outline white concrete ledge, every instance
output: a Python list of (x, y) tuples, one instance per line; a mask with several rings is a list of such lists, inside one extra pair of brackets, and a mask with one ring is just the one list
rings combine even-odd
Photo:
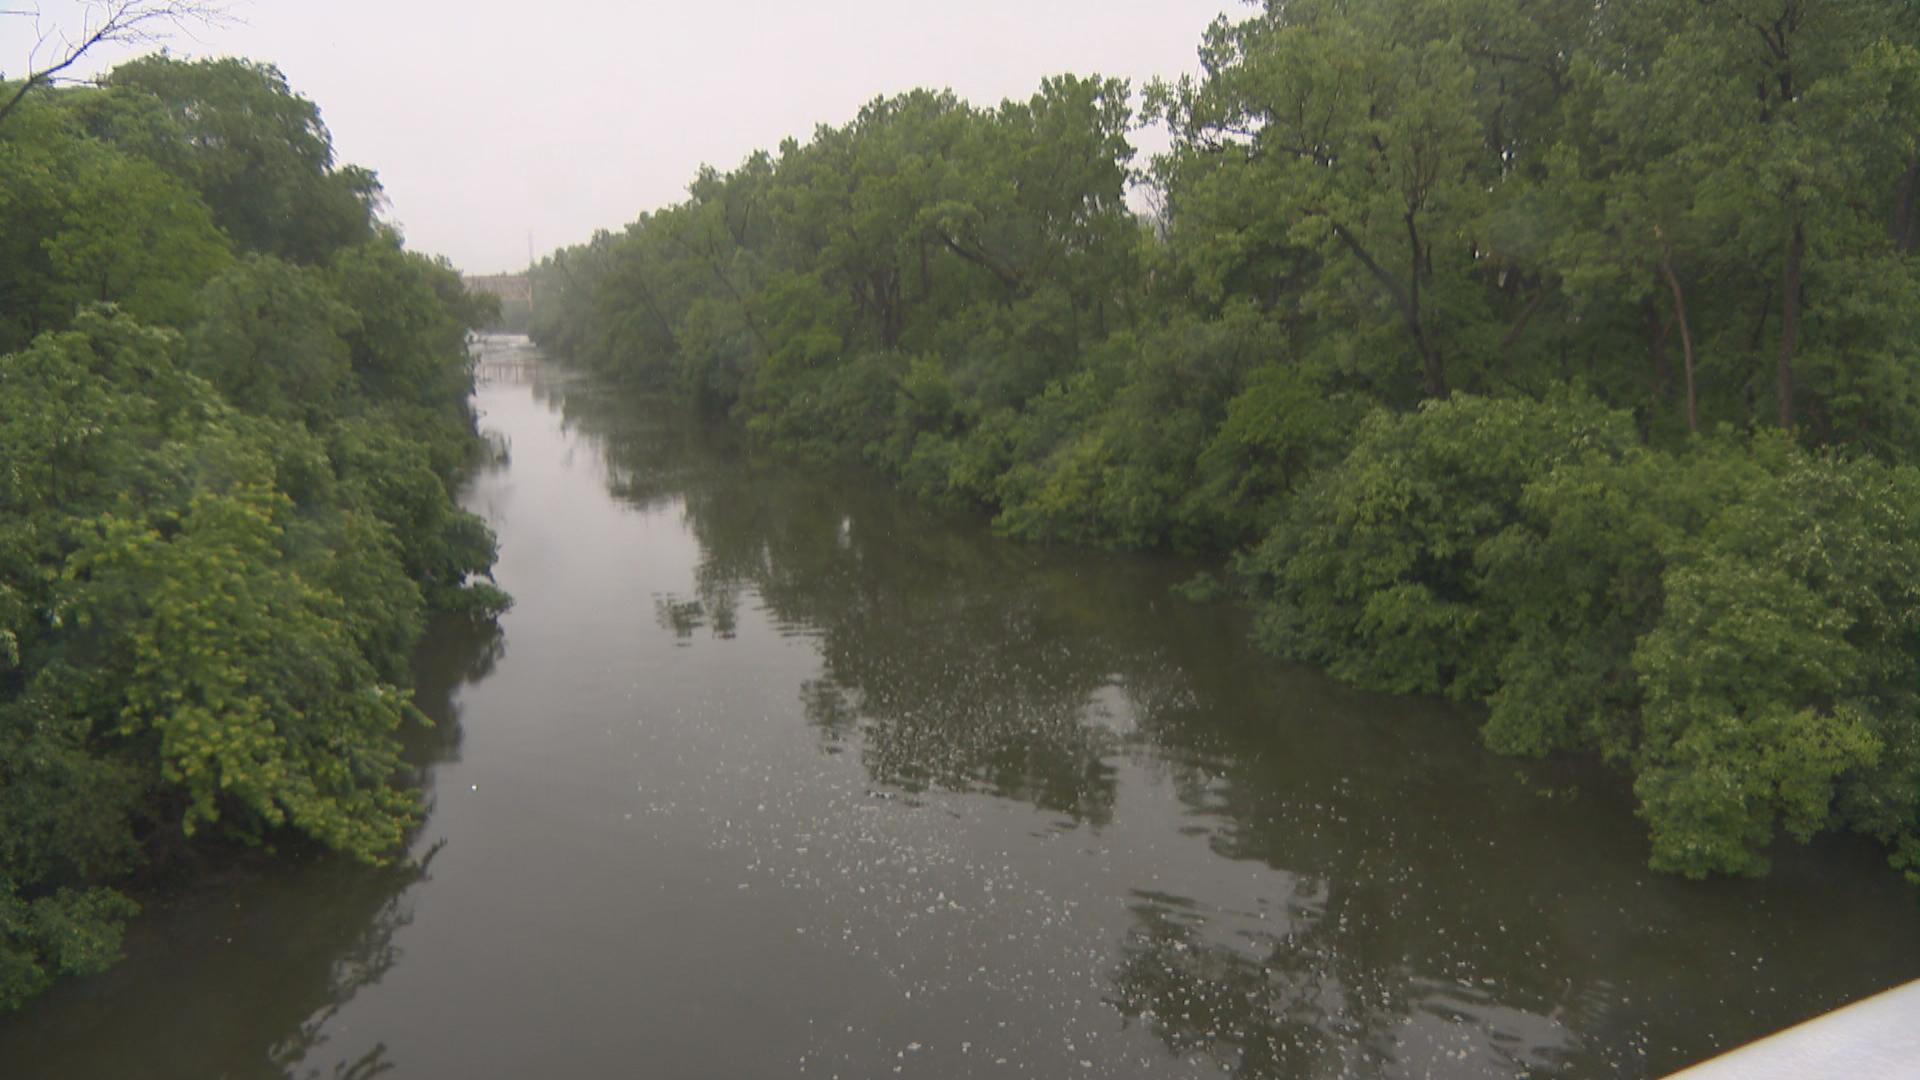
[(1920, 1080), (1920, 981), (1915, 981), (1818, 1017), (1678, 1073), (1668, 1080), (1907, 1080)]

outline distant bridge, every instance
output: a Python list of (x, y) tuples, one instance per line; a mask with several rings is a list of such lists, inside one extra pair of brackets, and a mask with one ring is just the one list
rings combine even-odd
[(462, 276), (467, 293), (475, 295), (490, 295), (498, 299), (499, 315), (491, 325), (492, 329), (525, 332), (530, 329), (535, 296), (531, 273)]
[(480, 361), (474, 368), (475, 383), (516, 384), (531, 384), (547, 372), (540, 364), (533, 360), (492, 357)]
[(463, 275), (463, 281), (468, 292), (488, 294), (498, 297), (503, 304), (514, 301), (531, 305), (533, 298), (533, 282), (530, 274)]

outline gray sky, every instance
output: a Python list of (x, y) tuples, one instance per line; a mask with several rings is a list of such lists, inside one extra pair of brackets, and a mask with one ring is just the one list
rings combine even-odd
[[(507, 3), (500, 0), (240, 0), (229, 8), (242, 22), (169, 36), (170, 51), (187, 57), (238, 55), (279, 65), (295, 89), (319, 104), (341, 160), (376, 169), (412, 248), (447, 256), (469, 273), (514, 269), (526, 263), (529, 232), (536, 252), (583, 240), (597, 228), (619, 228), (642, 211), (677, 201), (700, 163), (730, 168), (752, 151), (849, 119), (866, 100), (918, 86), (947, 87), (977, 104), (1030, 95), (1044, 76), (1067, 71), (1145, 80), (1194, 70), (1202, 30), (1217, 14), (1245, 15), (1235, 0), (992, 0), (931, 4), (908, 0), (641, 2), (582, 0)], [(28, 19), (0, 18), (0, 70), (21, 74), (32, 36)], [(78, 26), (81, 3), (40, 0), (43, 26)], [(133, 53), (123, 49), (83, 69), (96, 72)], [(31, 0), (0, 0), (0, 8), (32, 7)]]

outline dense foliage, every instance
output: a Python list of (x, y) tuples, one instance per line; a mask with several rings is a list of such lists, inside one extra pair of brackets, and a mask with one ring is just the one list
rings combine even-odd
[(1100, 78), (1050, 78), (1030, 100), (983, 109), (925, 90), (872, 102), (852, 121), (695, 179), (687, 200), (548, 257), (538, 269), (538, 340), (584, 364), (670, 385), (784, 452), (865, 459), (922, 496), (985, 506), (1005, 533), (1024, 539), (1231, 553), (1269, 647), (1367, 685), (1486, 702), (1488, 743), (1511, 754), (1601, 753), (1631, 774), (1657, 866), (1692, 875), (1761, 872), (1774, 838), (1848, 827), (1880, 838), (1909, 869), (1920, 863), (1920, 471), (1920, 14), (1879, 0), (1270, 0), (1264, 11), (1207, 30), (1200, 77), (1148, 87), (1145, 114), (1173, 130), (1173, 147), (1140, 173), (1159, 210), (1144, 220), (1127, 209), (1129, 88)]
[(0, 123), (0, 806), (0, 1011), (20, 1004), (60, 974), (98, 970), (113, 958), (136, 875), (219, 843), (309, 842), (375, 862), (393, 854), (418, 807), (404, 784), (398, 729), (419, 718), (406, 690), (408, 654), (430, 610), (489, 618), (505, 600), (485, 579), (495, 551), (486, 525), (453, 505), (451, 489), (474, 447), (466, 329), (485, 317), (448, 266), (407, 252), (375, 215), (379, 190), (370, 172), (336, 165), (315, 106), (290, 91), (276, 70), (239, 61), (185, 63), (157, 56), (121, 66), (98, 88), (35, 91)]

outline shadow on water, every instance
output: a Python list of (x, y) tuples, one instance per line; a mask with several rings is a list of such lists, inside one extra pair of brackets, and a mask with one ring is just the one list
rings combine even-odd
[(1166, 829), (1205, 853), (1179, 862), (1179, 877), (1120, 897), (1132, 921), (1114, 944), (1108, 1002), (1128, 1023), (1148, 1026), (1172, 1055), (1249, 1078), (1333, 1076), (1656, 1075), (1920, 974), (1920, 919), (1913, 894), (1869, 846), (1830, 838), (1810, 847), (1783, 844), (1768, 880), (1693, 883), (1648, 873), (1644, 837), (1618, 776), (1587, 763), (1517, 761), (1485, 752), (1464, 709), (1358, 693), (1251, 651), (1238, 613), (1171, 601), (1168, 588), (1192, 569), (1169, 560), (1053, 551), (993, 541), (977, 518), (912, 504), (861, 473), (756, 462), (732, 433), (658, 401), (559, 376), (535, 388), (604, 459), (610, 492), (640, 508), (678, 503), (702, 551), (692, 594), (656, 597), (656, 619), (685, 644), (733, 639), (743, 605), (758, 607), (784, 633), (815, 638), (823, 672), (797, 689), (824, 753), (854, 753), (875, 785), (1017, 799), (1123, 844), (1137, 827), (1124, 821), (1129, 785), (1170, 789), (1179, 809)]
[[(427, 822), (407, 858), (385, 867), (368, 867), (319, 856), (234, 869), (179, 896), (157, 901), (129, 928), (125, 961), (102, 976), (63, 984), (27, 1010), (0, 1020), (0, 1059), (10, 1080), (88, 1076), (244, 1080), (363, 1080), (397, 1071), (385, 1044), (355, 1045), (346, 1032), (329, 1031), (331, 1020), (359, 993), (377, 984), (401, 960), (394, 936), (412, 921), (411, 893), (430, 877), (440, 846)], [(408, 757), (430, 801), (435, 765), (458, 758), (461, 735), (458, 690), (486, 675), (505, 650), (499, 629), (460, 620), (433, 626), (415, 658), (415, 699), (434, 724), (409, 733)]]

